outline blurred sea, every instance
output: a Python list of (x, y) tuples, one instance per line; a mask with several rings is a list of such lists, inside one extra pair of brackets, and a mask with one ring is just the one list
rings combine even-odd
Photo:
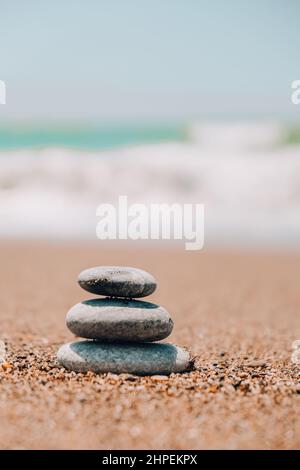
[(55, 125), (51, 124), (45, 125), (23, 125), (25, 124), (0, 126), (0, 150), (11, 150), (28, 148), (35, 149), (51, 147), (62, 148), (68, 148), (92, 150), (100, 150), (135, 144), (177, 140), (182, 140), (185, 136), (185, 126), (180, 124), (162, 125), (110, 125), (81, 125), (77, 124), (69, 125)]
[(297, 128), (270, 122), (227, 122), (223, 123), (195, 122), (188, 125), (125, 126), (105, 127), (83, 126), (0, 127), (0, 237), (61, 238), (96, 239), (96, 207), (102, 202), (117, 203), (118, 195), (127, 195), (129, 203), (199, 202), (205, 204), (205, 245), (210, 246), (229, 246), (300, 247), (300, 134)]

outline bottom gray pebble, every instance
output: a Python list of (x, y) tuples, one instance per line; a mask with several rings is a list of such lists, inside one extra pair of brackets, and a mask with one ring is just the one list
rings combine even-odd
[(183, 372), (188, 369), (190, 361), (190, 354), (184, 349), (174, 345), (166, 343), (118, 344), (109, 344), (91, 340), (87, 340), (65, 344), (59, 350), (57, 355), (59, 363), (67, 369), (77, 372), (83, 372), (92, 371), (96, 373), (129, 373), (137, 375), (152, 375), (157, 374), (168, 375), (172, 373)]

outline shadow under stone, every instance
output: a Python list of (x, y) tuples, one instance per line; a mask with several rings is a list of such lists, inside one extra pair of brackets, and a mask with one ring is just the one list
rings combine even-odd
[(106, 297), (106, 298), (86, 300), (81, 302), (82, 304), (87, 305), (93, 307), (120, 307), (124, 308), (128, 307), (128, 308), (151, 309), (155, 309), (160, 307), (158, 305), (150, 302), (131, 299), (121, 298), (116, 298)]

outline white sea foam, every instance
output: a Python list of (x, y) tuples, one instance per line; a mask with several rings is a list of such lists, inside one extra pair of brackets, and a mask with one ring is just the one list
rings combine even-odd
[(194, 125), (190, 128), (188, 142), (135, 146), (111, 151), (87, 152), (62, 149), (27, 150), (0, 153), (0, 236), (62, 238), (83, 238), (96, 239), (96, 208), (101, 202), (117, 203), (118, 195), (127, 195), (130, 203), (196, 202), (205, 204), (205, 244), (223, 244), (300, 245), (300, 146), (281, 146), (282, 128), (276, 125), (226, 125)]

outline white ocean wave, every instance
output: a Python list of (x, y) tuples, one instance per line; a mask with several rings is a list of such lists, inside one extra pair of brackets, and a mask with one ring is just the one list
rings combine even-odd
[(27, 150), (0, 153), (0, 236), (11, 237), (82, 238), (96, 239), (96, 207), (103, 202), (117, 203), (118, 195), (127, 195), (130, 203), (171, 202), (193, 202), (204, 203), (206, 212), (205, 229), (206, 244), (223, 244), (300, 245), (300, 146), (281, 146), (283, 128), (277, 125), (226, 125), (192, 125), (189, 131), (189, 141), (180, 143), (170, 143), (134, 146), (111, 151), (91, 152), (60, 149)]

